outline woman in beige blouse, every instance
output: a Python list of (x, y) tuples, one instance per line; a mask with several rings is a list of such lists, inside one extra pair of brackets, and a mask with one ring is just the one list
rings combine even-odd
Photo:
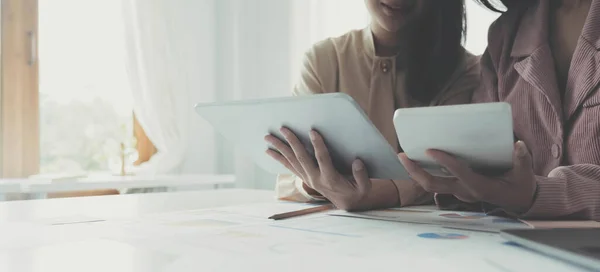
[[(479, 84), (479, 73), (478, 58), (466, 51), (462, 46), (465, 25), (464, 0), (364, 0), (372, 18), (369, 28), (351, 31), (340, 37), (327, 39), (316, 44), (306, 53), (299, 82), (293, 91), (293, 95), (305, 95), (334, 92), (343, 92), (353, 97), (392, 146), (400, 151), (392, 121), (394, 111), (398, 108), (469, 103), (473, 91)], [(284, 165), (295, 174), (278, 176), (276, 191), (280, 199), (299, 201), (329, 200), (340, 209), (358, 210), (422, 204), (433, 202), (433, 197), (412, 180), (370, 180), (360, 159), (353, 164), (354, 177), (346, 177), (339, 174), (332, 165), (324, 141), (317, 132), (311, 132), (317, 160), (309, 156), (296, 136), (287, 129), (282, 128), (287, 144), (270, 135), (264, 138), (275, 148), (266, 152)]]

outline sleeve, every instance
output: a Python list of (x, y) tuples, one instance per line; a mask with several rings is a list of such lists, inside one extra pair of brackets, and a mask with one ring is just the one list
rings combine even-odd
[(531, 210), (520, 216), (524, 218), (543, 219), (554, 219), (558, 218), (600, 221), (600, 166), (597, 165), (582, 164), (578, 165), (566, 166), (554, 169), (547, 177), (537, 177), (537, 191)]
[[(304, 57), (299, 80), (293, 89), (292, 94), (294, 96), (311, 95), (311, 94), (322, 93), (322, 85), (315, 68), (317, 56), (315, 47), (313, 48), (307, 52)], [(276, 183), (276, 195), (278, 199), (299, 202), (305, 202), (318, 201), (322, 199), (315, 196), (311, 196), (303, 187), (303, 181), (299, 178), (293, 175), (278, 175)]]
[(317, 64), (318, 57), (318, 52), (321, 51), (318, 46), (315, 46), (306, 52), (303, 59), (301, 68), (300, 73), (300, 77), (293, 89), (292, 94), (294, 96), (310, 95), (314, 94), (323, 93), (323, 85), (318, 73)]
[(301, 179), (293, 175), (280, 175), (277, 177), (276, 188), (276, 194), (278, 199), (281, 200), (291, 201), (298, 202), (316, 202), (325, 201), (325, 199), (321, 197), (317, 196), (312, 196), (304, 189), (303, 182)]

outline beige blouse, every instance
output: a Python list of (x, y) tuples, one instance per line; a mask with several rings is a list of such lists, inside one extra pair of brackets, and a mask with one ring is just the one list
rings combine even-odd
[[(353, 97), (392, 146), (398, 150), (399, 146), (392, 119), (397, 106), (402, 108), (409, 107), (426, 106), (411, 98), (404, 85), (404, 75), (401, 69), (396, 70), (396, 57), (378, 57), (375, 53), (374, 41), (370, 28), (366, 28), (362, 30), (354, 30), (340, 37), (327, 39), (314, 45), (306, 54), (301, 71), (301, 77), (293, 91), (293, 95), (307, 95), (320, 93), (343, 92)], [(466, 52), (460, 66), (444, 88), (430, 105), (441, 105), (469, 103), (473, 92), (479, 85), (479, 58)], [(306, 202), (317, 200), (306, 192), (303, 188), (301, 179), (290, 175), (280, 175), (277, 181), (276, 190), (278, 199)], [(416, 182), (408, 180), (394, 182), (399, 191), (401, 206), (424, 204), (433, 202), (433, 196), (422, 189)]]

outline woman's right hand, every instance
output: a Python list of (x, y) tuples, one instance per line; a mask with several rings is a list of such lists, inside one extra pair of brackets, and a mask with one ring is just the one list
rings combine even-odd
[(308, 187), (313, 189), (322, 195), (334, 204), (337, 208), (345, 210), (354, 210), (361, 209), (361, 203), (370, 193), (372, 185), (363, 162), (357, 159), (353, 164), (353, 177), (346, 177), (340, 174), (334, 167), (329, 153), (324, 140), (318, 132), (314, 131), (310, 131), (310, 137), (315, 150), (316, 163), (314, 158), (308, 154), (304, 146), (295, 134), (287, 128), (282, 128), (281, 131), (289, 145), (271, 135), (266, 136), (265, 140), (272, 145), (275, 150), (269, 149), (266, 153), (281, 163), (304, 182)]

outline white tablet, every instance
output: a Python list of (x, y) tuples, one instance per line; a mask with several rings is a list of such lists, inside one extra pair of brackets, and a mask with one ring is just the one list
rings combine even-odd
[(474, 170), (487, 172), (502, 173), (512, 168), (512, 158), (514, 146), (514, 139), (511, 108), (508, 103), (486, 103), (477, 104), (416, 108), (399, 109), (395, 112), (394, 123), (400, 144), (403, 150), (409, 158), (419, 163), (427, 171), (433, 175), (440, 176), (450, 176), (450, 173), (425, 154), (427, 149), (436, 149), (450, 153), (467, 162)]
[(263, 138), (270, 133), (283, 140), (284, 139), (279, 130), (284, 126), (294, 131), (306, 147), (310, 154), (314, 154), (313, 148), (309, 138), (309, 133), (313, 128), (322, 134), (330, 151), (334, 164), (342, 174), (351, 175), (351, 166), (354, 160), (358, 158), (363, 160), (371, 178), (378, 179), (407, 179), (408, 175), (394, 150), (371, 122), (356, 102), (348, 95), (341, 93), (315, 95), (222, 103), (200, 104), (195, 105), (196, 112), (207, 121), (230, 142), (246, 152), (260, 167), (274, 174), (291, 173), (278, 162), (264, 153), (270, 147)]

